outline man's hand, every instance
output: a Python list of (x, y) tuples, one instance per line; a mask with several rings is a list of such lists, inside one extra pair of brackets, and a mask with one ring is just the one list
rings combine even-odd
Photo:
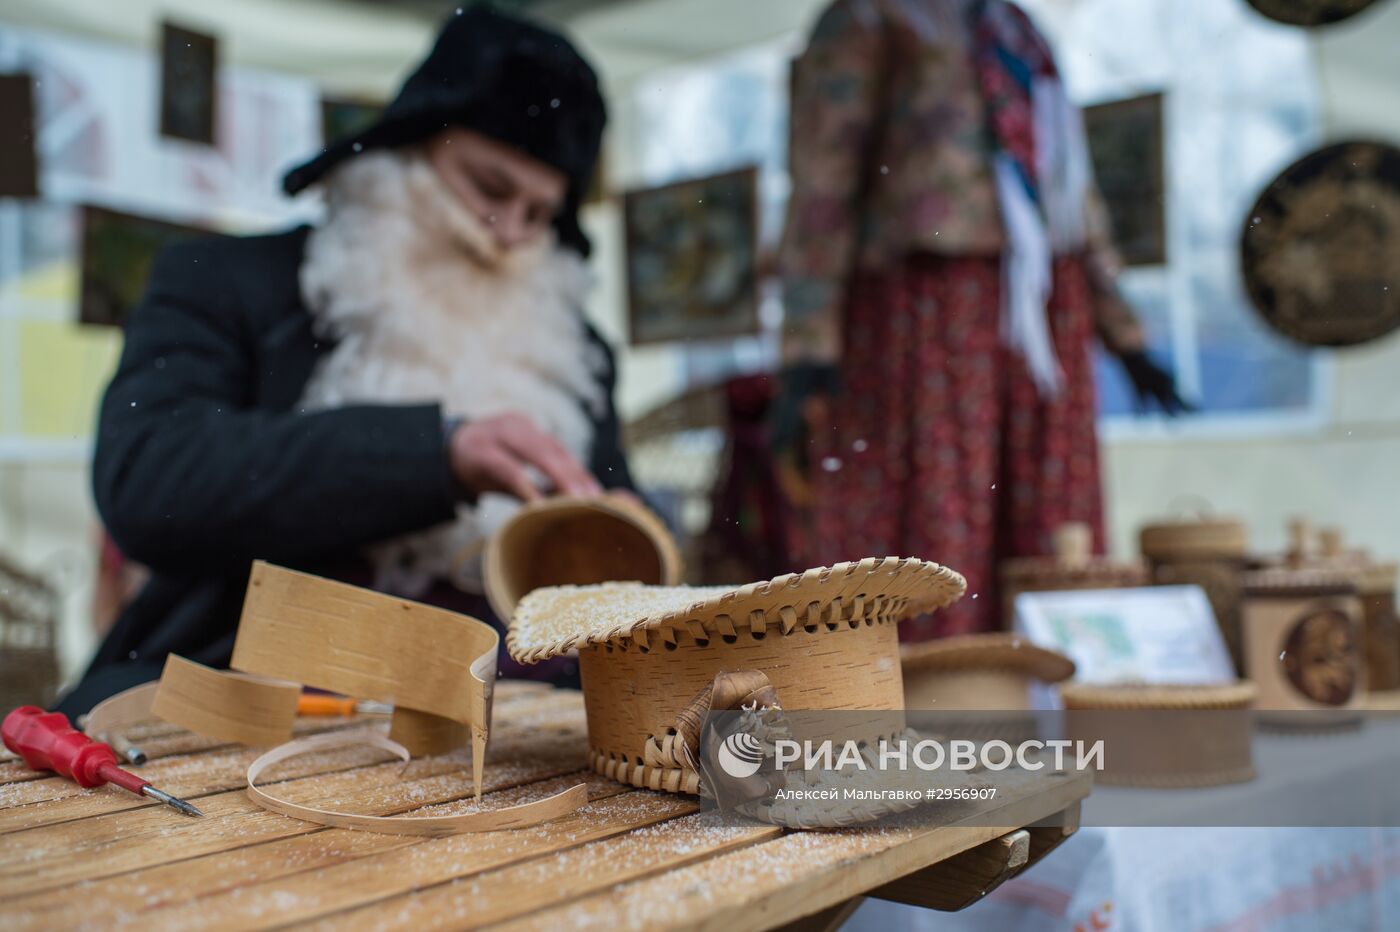
[(559, 442), (539, 429), (525, 414), (506, 413), (459, 424), (452, 433), (449, 445), (452, 470), (460, 484), (474, 494), (503, 491), (529, 503), (540, 499), (543, 493), (531, 480), (527, 467), (533, 467), (545, 476), (560, 494), (587, 497), (603, 493), (600, 484)]

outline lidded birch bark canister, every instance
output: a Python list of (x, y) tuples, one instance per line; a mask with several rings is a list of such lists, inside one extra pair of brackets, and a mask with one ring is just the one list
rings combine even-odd
[[(1037, 646), (1020, 635), (1004, 632), (952, 636), (900, 646), (905, 702), (915, 727), (959, 738), (1022, 741), (1037, 737), (1034, 689), (1041, 684), (1058, 684), (1074, 675), (1074, 661), (1061, 653)], [(914, 717), (915, 712), (932, 713)]]
[(1251, 682), (1243, 681), (1225, 684), (1175, 685), (1065, 683), (1060, 687), (1067, 738), (1088, 743), (1105, 741), (1104, 767), (1095, 776), (1097, 783), (1160, 788), (1191, 788), (1247, 782), (1257, 776), (1252, 761), (1252, 709), (1258, 690)]
[(1356, 571), (1355, 578), (1363, 613), (1364, 641), (1368, 690), (1375, 692), (1400, 689), (1400, 625), (1396, 612), (1396, 588), (1398, 567), (1396, 563), (1377, 563)]
[(686, 793), (698, 793), (700, 774), (688, 758), (677, 724), (696, 696), (722, 673), (750, 672), (764, 676), (785, 711), (871, 712), (870, 720), (903, 728), (904, 695), (896, 623), (945, 606), (962, 597), (967, 583), (956, 571), (926, 561), (888, 557), (818, 568), (740, 587), (650, 586), (618, 583), (540, 587), (522, 598), (508, 628), (507, 646), (512, 658), (526, 665), (578, 650), (592, 767), (608, 777), (640, 787)]
[(1066, 522), (1057, 527), (1052, 536), (1052, 554), (1048, 556), (1012, 558), (1001, 563), (1001, 580), (1003, 627), (1008, 630), (1014, 627), (1014, 605), (1016, 596), (1029, 592), (1130, 588), (1149, 585), (1149, 577), (1146, 567), (1139, 561), (1118, 561), (1092, 554), (1092, 530), (1083, 522)]
[(1296, 541), (1300, 534), (1306, 535), (1306, 522), (1295, 521), (1290, 527), (1294, 541), (1289, 554), (1298, 553), (1297, 565), (1312, 566), (1345, 574), (1355, 584), (1361, 604), (1367, 691), (1384, 692), (1400, 688), (1400, 625), (1397, 621), (1395, 602), (1398, 564), (1374, 562), (1365, 550), (1346, 548), (1342, 531), (1338, 528), (1321, 528), (1317, 533), (1318, 550), (1314, 555)]
[(1358, 719), (1365, 685), (1361, 604), (1353, 578), (1347, 573), (1323, 569), (1274, 569), (1246, 573), (1242, 580), (1244, 594), (1243, 627), (1246, 674), (1258, 687), (1259, 721), (1266, 724), (1312, 728), (1353, 723)]
[(1205, 592), (1237, 671), (1242, 671), (1244, 656), (1241, 633), (1241, 575), (1247, 565), (1247, 534), (1242, 522), (1226, 518), (1201, 518), (1192, 520), (1157, 523), (1143, 527), (1140, 533), (1140, 548), (1149, 565), (1152, 581), (1159, 585), (1199, 585)]

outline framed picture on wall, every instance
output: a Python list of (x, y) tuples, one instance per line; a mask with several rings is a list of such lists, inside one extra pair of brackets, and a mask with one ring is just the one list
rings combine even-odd
[(26, 72), (0, 75), (0, 126), (5, 127), (6, 141), (0, 148), (0, 197), (32, 198), (37, 196), (37, 162), (35, 138), (35, 114), (33, 96), (33, 76)]
[(82, 209), (81, 276), (79, 323), (101, 326), (123, 326), (131, 309), (141, 297), (156, 256), (163, 247), (176, 240), (192, 236), (209, 235), (209, 231), (201, 228), (85, 205)]
[(383, 110), (385, 104), (364, 99), (326, 96), (321, 99), (321, 116), (323, 143), (327, 145), (352, 135), (366, 128), (376, 120)]
[(1165, 200), (1163, 152), (1162, 94), (1156, 93), (1086, 107), (1082, 112), (1097, 182), (1105, 200), (1116, 244), (1126, 265), (1156, 265), (1166, 262)]
[(669, 341), (713, 339), (753, 333), (758, 330), (757, 266), (757, 168), (749, 168), (625, 194), (624, 211), (630, 340), (633, 345)]
[(191, 142), (213, 145), (215, 141), (217, 90), (217, 38), (165, 22), (161, 27), (161, 72), (160, 133), (165, 136)]

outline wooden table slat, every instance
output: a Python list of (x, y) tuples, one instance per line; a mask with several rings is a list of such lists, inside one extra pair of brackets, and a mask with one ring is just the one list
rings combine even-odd
[(1035, 778), (1028, 774), (998, 793), (994, 820), (979, 816), (973, 825), (960, 825), (930, 805), (876, 827), (825, 832), (795, 832), (747, 849), (667, 872), (500, 926), (503, 930), (546, 929), (582, 924), (614, 929), (689, 928), (729, 932), (768, 928), (823, 910), (911, 872), (929, 866), (1046, 815), (1071, 805), (1087, 793), (1091, 775), (1064, 773)]
[[(794, 833), (704, 810), (696, 798), (634, 789), (586, 771), (586, 732), (580, 695), (538, 684), (498, 683), (484, 806), (495, 807), (544, 797), (582, 780), (590, 787), (590, 805), (562, 820), (517, 830), (430, 838), (329, 829), (262, 810), (241, 791), (247, 763), (260, 751), (210, 741), (157, 724), (145, 725), (143, 745), (154, 759), (143, 769), (160, 787), (195, 800), (208, 817), (189, 820), (114, 790), (85, 791), (0, 760), (0, 912), (7, 930), (69, 928), (98, 916), (102, 926), (151, 929), (311, 927), (342, 929), (495, 927), (517, 929), (597, 924), (620, 928), (682, 927), (739, 932), (846, 915), (861, 896), (916, 872), (938, 885), (938, 864), (1027, 826), (1031, 862), (1076, 829), (1078, 802), (1089, 790), (1089, 775), (1011, 772), (996, 775), (995, 817), (969, 817), (969, 804), (938, 804), (861, 829)], [(474, 809), (468, 752), (387, 764), (380, 753), (355, 747), (292, 759), (268, 776), (286, 798), (373, 814), (462, 812)], [(361, 722), (341, 719), (300, 721), (298, 731), (364, 727)]]
[[(425, 839), (385, 836), (397, 840), (363, 857), (205, 897), (179, 907), (142, 915), (138, 923), (143, 930), (183, 930), (209, 910), (220, 916), (220, 923), (241, 928), (257, 924), (270, 903), (276, 903), (280, 922), (302, 922), (374, 902), (397, 903), (402, 895), (433, 885), (559, 851), (594, 840), (696, 811), (698, 804), (692, 800), (645, 791), (629, 790), (613, 781), (597, 777), (589, 792), (600, 797), (584, 809), (552, 824), (513, 830)], [(564, 789), (566, 781), (552, 780), (531, 785), (528, 797), (541, 797)]]
[[(175, 860), (312, 831), (322, 827), (258, 808), (240, 789), (198, 798), (204, 819), (183, 817), (158, 804), (10, 833), (0, 853), (0, 898), (31, 889), (50, 889), (75, 880), (97, 878)], [(473, 792), (469, 762), (464, 758), (453, 762), (450, 771), (416, 779), (402, 779), (406, 766), (398, 762), (287, 781), (279, 785), (279, 795), (303, 803), (315, 802), (371, 814), (396, 814), (461, 799)], [(578, 770), (586, 761), (577, 734), (546, 732), (537, 740), (522, 735), (503, 743), (529, 746), (501, 749), (514, 758), (509, 766), (487, 766), (485, 789), (495, 791)], [(407, 768), (432, 764), (430, 760), (408, 764)]]
[[(8, 832), (158, 804), (111, 787), (85, 789), (64, 778), (50, 776), (0, 787), (0, 834)], [(168, 793), (190, 800), (244, 786), (247, 766), (266, 749), (224, 744), (211, 744), (197, 753), (161, 757), (139, 768), (131, 768)], [(497, 738), (496, 754), (522, 742), (532, 742), (539, 730), (572, 735), (582, 711), (575, 702), (542, 700), (538, 693), (513, 693), (508, 707), (533, 722), (529, 729), (513, 723), (502, 729)], [(386, 758), (385, 752), (367, 748), (319, 755), (304, 755), (282, 764), (264, 778), (263, 783), (282, 782), (295, 777), (350, 769)], [(355, 719), (310, 719), (298, 724), (297, 733), (345, 732), (348, 736), (361, 729), (385, 730), (388, 721), (382, 716), (362, 716)], [(414, 762), (413, 769), (420, 772), (434, 761), (450, 763), (450, 772), (470, 771), (460, 754)], [(60, 799), (76, 800), (62, 806), (38, 805)]]
[(351, 911), (331, 914), (310, 928), (331, 930), (448, 929), (496, 923), (527, 913), (579, 899), (617, 884), (695, 862), (779, 836), (782, 831), (774, 826), (723, 817), (714, 810), (687, 815), (563, 851), (554, 857), (538, 857), (516, 865), (456, 879)]

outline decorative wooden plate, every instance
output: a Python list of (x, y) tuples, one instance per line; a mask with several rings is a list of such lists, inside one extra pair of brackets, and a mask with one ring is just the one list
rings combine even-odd
[(1400, 149), (1382, 142), (1348, 141), (1321, 148), (1289, 166), (1267, 187), (1246, 218), (1241, 246), (1244, 281), (1255, 308), (1271, 326), (1302, 344), (1322, 346), (1356, 345), (1382, 337), (1400, 325)]
[(1268, 18), (1285, 24), (1308, 27), (1327, 25), (1347, 19), (1363, 11), (1374, 4), (1377, 0), (1248, 0), (1251, 7)]

